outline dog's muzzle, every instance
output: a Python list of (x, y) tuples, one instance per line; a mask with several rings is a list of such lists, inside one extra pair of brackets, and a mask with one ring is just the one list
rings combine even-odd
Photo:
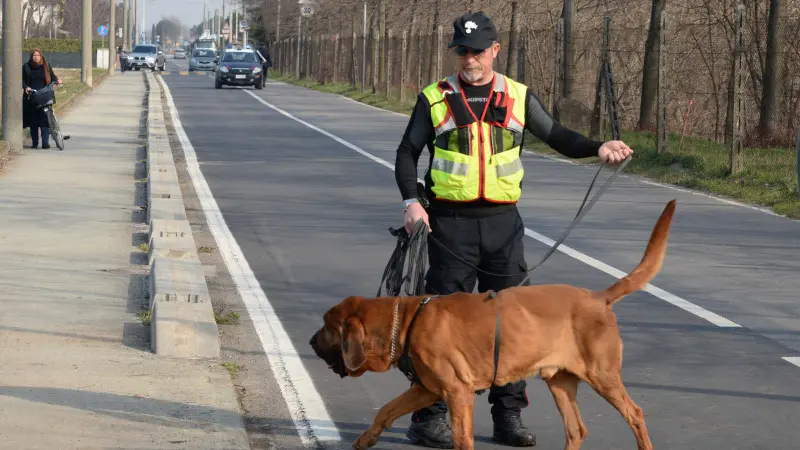
[(323, 349), (318, 343), (320, 331), (317, 331), (312, 337), (309, 342), (316, 355), (328, 364), (328, 366), (331, 370), (342, 378), (347, 377), (348, 376), (340, 348), (333, 346)]

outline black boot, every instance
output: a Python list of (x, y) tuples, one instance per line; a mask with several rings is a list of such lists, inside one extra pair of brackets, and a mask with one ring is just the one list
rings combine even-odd
[(515, 447), (528, 447), (536, 445), (536, 437), (523, 425), (520, 417), (515, 415), (511, 415), (494, 418), (494, 431), (493, 436), (494, 440), (502, 444)]
[(420, 446), (432, 448), (450, 449), (454, 447), (451, 428), (446, 416), (440, 416), (438, 415), (433, 417), (422, 420), (413, 420), (407, 432), (408, 439), (413, 443)]

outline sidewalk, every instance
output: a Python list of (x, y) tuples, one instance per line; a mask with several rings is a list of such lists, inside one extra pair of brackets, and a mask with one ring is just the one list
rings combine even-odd
[(250, 449), (230, 376), (217, 360), (191, 361), (159, 357), (149, 352), (149, 332), (137, 316), (147, 291), (142, 266), (137, 234), (147, 230), (136, 204), (136, 166), (145, 155), (140, 138), (145, 88), (142, 73), (132, 72), (112, 77), (78, 103), (60, 120), (62, 130), (72, 136), (61, 153), (51, 141), (51, 150), (25, 149), (0, 176), (0, 395), (0, 449), (94, 449), (99, 448)]

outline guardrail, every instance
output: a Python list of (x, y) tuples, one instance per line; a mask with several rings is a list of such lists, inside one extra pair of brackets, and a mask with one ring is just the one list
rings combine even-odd
[(155, 354), (184, 358), (217, 358), (220, 353), (219, 334), (204, 273), (188, 220), (166, 128), (161, 90), (152, 73), (146, 71), (145, 76), (148, 94), (147, 145), (147, 206), (149, 230), (148, 235), (148, 259), (150, 267), (149, 286), (149, 307), (152, 312), (151, 331), (151, 349)]

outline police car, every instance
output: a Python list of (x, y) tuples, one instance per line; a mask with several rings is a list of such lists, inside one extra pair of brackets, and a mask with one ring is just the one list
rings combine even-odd
[(215, 84), (216, 89), (220, 89), (224, 86), (228, 85), (235, 86), (253, 86), (257, 89), (263, 89), (262, 78), (262, 68), (260, 59), (253, 49), (229, 48), (231, 49), (225, 49), (220, 57), (216, 71)]

